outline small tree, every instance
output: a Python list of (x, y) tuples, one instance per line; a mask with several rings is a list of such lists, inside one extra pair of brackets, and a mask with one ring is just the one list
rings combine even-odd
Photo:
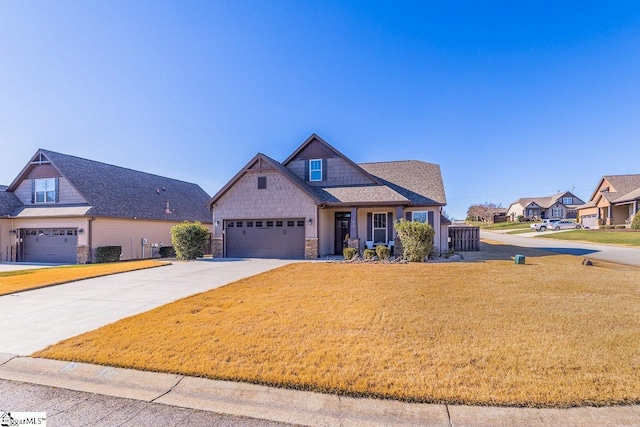
[(176, 225), (171, 228), (171, 234), (172, 242), (177, 258), (183, 260), (190, 260), (204, 256), (208, 240), (209, 230), (199, 222), (190, 222), (186, 221), (181, 224)]
[(631, 225), (631, 229), (636, 230), (640, 230), (640, 210), (634, 217), (634, 218)]
[(433, 252), (433, 240), (436, 233), (429, 224), (415, 221), (407, 221), (402, 219), (394, 225), (401, 243), (403, 258), (411, 262), (424, 262), (427, 257)]

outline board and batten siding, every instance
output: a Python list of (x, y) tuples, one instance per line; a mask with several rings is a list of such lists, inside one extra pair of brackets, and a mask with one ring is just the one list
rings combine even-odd
[[(248, 172), (235, 183), (213, 206), (213, 222), (218, 221), (218, 226), (214, 225), (214, 237), (222, 237), (224, 220), (233, 219), (245, 220), (250, 219), (285, 218), (305, 218), (305, 238), (316, 238), (317, 209), (313, 199), (278, 171), (265, 171)], [(258, 190), (257, 185), (258, 177), (267, 177), (267, 188)], [(312, 225), (307, 224), (308, 218), (312, 218)]]

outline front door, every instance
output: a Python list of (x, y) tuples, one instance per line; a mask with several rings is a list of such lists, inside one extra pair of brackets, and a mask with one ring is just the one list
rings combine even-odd
[(335, 232), (334, 255), (343, 255), (343, 250), (347, 245), (350, 231), (351, 221), (351, 216), (350, 212), (335, 212)]

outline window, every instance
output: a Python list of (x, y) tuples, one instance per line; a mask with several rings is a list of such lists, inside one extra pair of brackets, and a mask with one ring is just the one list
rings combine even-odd
[(425, 211), (414, 211), (416, 212), (412, 212), (412, 220), (417, 222), (426, 223), (427, 223), (427, 217), (428, 219), (427, 212)]
[(276, 221), (276, 227), (283, 227), (283, 221)]
[(35, 179), (34, 188), (35, 193), (34, 198), (35, 203), (54, 203), (56, 200), (56, 178), (48, 178), (46, 179)]
[(373, 234), (374, 244), (387, 244), (387, 213), (373, 213)]
[(305, 225), (305, 224), (304, 220), (297, 220), (297, 227), (304, 227)]
[(323, 177), (322, 176), (322, 159), (314, 159), (309, 161), (309, 181), (322, 181)]
[(241, 221), (237, 221), (236, 223), (236, 227), (241, 228), (242, 228), (243, 224), (243, 222)]
[(249, 227), (253, 227), (253, 221), (247, 221), (246, 226)]
[(562, 203), (565, 205), (569, 205), (572, 204), (573, 200), (572, 197), (563, 197), (562, 199)]
[(258, 177), (258, 181), (257, 186), (258, 189), (266, 189), (267, 187), (267, 177), (265, 176), (260, 176), (262, 177)]
[(273, 221), (266, 221), (266, 226), (269, 227), (273, 227), (274, 223)]
[(256, 224), (255, 222), (256, 227), (263, 227), (263, 222), (261, 221), (256, 221)]
[(552, 211), (552, 217), (555, 218), (562, 218), (563, 216), (563, 212), (562, 208), (553, 208)]
[(292, 220), (288, 220), (287, 223), (287, 227), (294, 227), (294, 221)]
[(232, 222), (230, 222), (227, 224), (227, 228), (231, 228), (234, 227), (234, 222), (230, 221)]

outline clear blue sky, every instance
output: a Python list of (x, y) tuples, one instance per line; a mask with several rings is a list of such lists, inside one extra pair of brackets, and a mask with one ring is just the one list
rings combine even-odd
[(9, 184), (39, 147), (197, 183), (212, 195), (259, 151), (281, 161), (314, 131), (356, 162), (416, 159), (441, 164), (448, 201), (447, 214), (462, 219), (471, 203), (496, 202), (506, 206), (521, 196), (546, 196), (575, 186), (575, 194), (587, 200), (601, 175), (640, 173), (640, 2), (524, 2), (230, 1), (28, 1), (6, 0), (0, 2), (0, 184)]

